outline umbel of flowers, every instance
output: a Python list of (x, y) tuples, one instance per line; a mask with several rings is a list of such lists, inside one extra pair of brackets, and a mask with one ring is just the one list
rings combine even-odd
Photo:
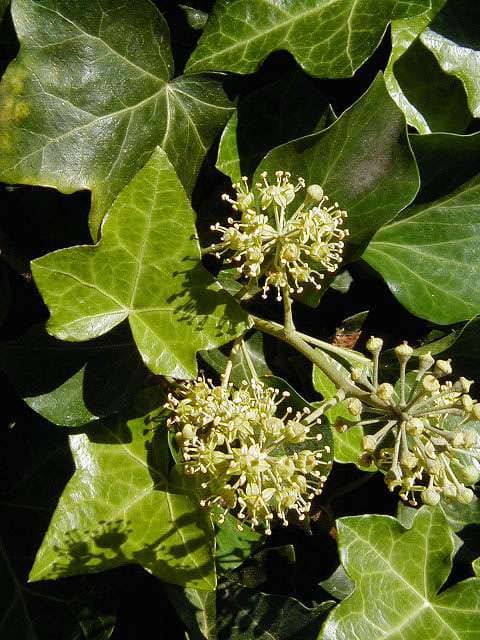
[(413, 505), (417, 504), (416, 495), (420, 494), (423, 504), (436, 505), (442, 496), (468, 505), (475, 495), (471, 488), (480, 479), (480, 444), (477, 432), (472, 423), (480, 420), (480, 404), (474, 402), (469, 393), (472, 382), (462, 377), (453, 382), (448, 379), (452, 372), (450, 360), (434, 360), (430, 353), (418, 357), (417, 368), (407, 376), (407, 365), (414, 351), (406, 342), (396, 347), (395, 353), (399, 363), (400, 375), (395, 387), (387, 382), (379, 382), (379, 357), (383, 344), (381, 339), (373, 337), (366, 344), (372, 356), (371, 375), (367, 375), (364, 369), (353, 369), (351, 373), (353, 381), (367, 392), (363, 400), (351, 399), (349, 406), (358, 417), (362, 414), (362, 424), (373, 432), (363, 438), (363, 463), (373, 462), (386, 473), (385, 480), (390, 490), (399, 489), (401, 498)]
[[(328, 447), (320, 450), (321, 435), (309, 435), (318, 419), (306, 409), (302, 412), (294, 412), (290, 406), (284, 406), (290, 393), (271, 388), (256, 378), (243, 382), (238, 389), (225, 377), (221, 386), (215, 386), (212, 381), (199, 377), (195, 381), (184, 383), (177, 395), (169, 394), (167, 406), (172, 412), (167, 424), (174, 432), (184, 460), (184, 469), (187, 474), (198, 474), (205, 496), (201, 504), (210, 508), (220, 524), (228, 511), (232, 510), (240, 521), (252, 527), (263, 526), (267, 534), (271, 534), (271, 522), (276, 516), (286, 526), (288, 512), (296, 512), (299, 519), (304, 519), (310, 508), (312, 498), (320, 492), (326, 478), (322, 469), (327, 464), (321, 460), (323, 451), (328, 451)], [(299, 445), (298, 450), (292, 450), (292, 445)]]
[(261, 180), (251, 190), (245, 177), (238, 183), (233, 185), (236, 195), (233, 199), (225, 193), (223, 199), (231, 204), (239, 218), (228, 218), (226, 227), (217, 222), (211, 229), (221, 234), (221, 241), (205, 250), (219, 257), (223, 254), (227, 254), (225, 262), (234, 264), (242, 278), (246, 281), (247, 288), (254, 289), (262, 284), (264, 299), (272, 287), (277, 290), (277, 300), (281, 300), (284, 293), (302, 293), (305, 284), (309, 284), (319, 289), (326, 272), (334, 272), (341, 261), (344, 244), (343, 240), (349, 233), (340, 227), (348, 213), (340, 209), (337, 202), (329, 205), (329, 199), (318, 184), (309, 186), (301, 203), (294, 209), (295, 204), (298, 200), (297, 194), (305, 189), (305, 180), (299, 177), (295, 185), (292, 181), (290, 172), (276, 171), (276, 181), (270, 184), (267, 172), (261, 173)]

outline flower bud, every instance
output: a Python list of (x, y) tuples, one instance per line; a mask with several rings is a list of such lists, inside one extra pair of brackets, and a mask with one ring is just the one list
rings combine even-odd
[(480, 403), (475, 403), (472, 408), (471, 412), (472, 414), (472, 418), (475, 420), (480, 421)]
[(347, 405), (346, 405), (348, 410), (353, 416), (358, 417), (362, 413), (363, 407), (362, 402), (357, 398), (351, 398), (347, 401)]
[(418, 459), (414, 454), (409, 451), (402, 452), (400, 459), (400, 463), (403, 468), (407, 470), (414, 470), (418, 463)]
[(466, 485), (475, 485), (480, 479), (480, 468), (473, 464), (459, 468), (457, 475), (460, 481)]
[(370, 453), (374, 452), (377, 446), (377, 441), (375, 437), (371, 435), (363, 436), (362, 445), (365, 452), (370, 452)]
[(394, 388), (391, 384), (387, 383), (383, 383), (378, 386), (378, 387), (376, 391), (376, 395), (382, 400), (386, 402), (388, 402), (392, 397), (394, 392)]
[(351, 377), (354, 382), (360, 382), (364, 377), (364, 370), (359, 367), (355, 367), (351, 369)]
[(307, 193), (310, 198), (315, 201), (319, 202), (323, 200), (324, 196), (324, 192), (321, 186), (316, 184), (311, 184), (307, 189)]
[(421, 497), (422, 501), (425, 505), (434, 506), (438, 504), (440, 500), (440, 495), (438, 491), (432, 487), (426, 489), (421, 493)]
[(403, 344), (397, 346), (394, 350), (397, 357), (400, 363), (405, 363), (409, 360), (413, 353), (413, 349), (405, 342), (401, 343)]
[(406, 422), (405, 427), (408, 434), (413, 436), (417, 436), (422, 434), (424, 430), (424, 425), (421, 419), (417, 418), (409, 418)]
[(425, 467), (426, 469), (428, 474), (432, 476), (435, 476), (440, 474), (442, 470), (442, 466), (441, 462), (437, 459), (431, 460), (429, 459), (425, 461)]
[(451, 361), (450, 359), (448, 360), (437, 360), (434, 367), (433, 374), (439, 378), (451, 375), (452, 372)]
[(383, 340), (380, 338), (376, 338), (378, 337), (371, 336), (367, 342), (366, 345), (366, 349), (373, 354), (379, 353), (381, 350), (383, 346)]
[(458, 392), (469, 393), (469, 391), (474, 381), (470, 380), (469, 380), (464, 377), (460, 377), (453, 385), (452, 390)]
[(436, 377), (430, 374), (426, 374), (423, 378), (421, 383), (424, 389), (429, 392), (433, 392), (438, 391), (439, 387), (440, 389), (440, 384)]
[(457, 500), (461, 503), (466, 505), (471, 503), (474, 497), (474, 494), (472, 490), (466, 487), (460, 487), (462, 488), (458, 489), (457, 496)]
[(428, 353), (420, 355), (419, 358), (419, 370), (423, 371), (424, 372), (431, 368), (435, 362), (435, 361), (430, 352), (428, 352)]
[(473, 400), (470, 395), (466, 394), (465, 394), (461, 396), (461, 400), (463, 407), (467, 412), (471, 412), (473, 408), (474, 405)]
[(446, 480), (443, 485), (442, 491), (445, 498), (450, 499), (455, 499), (457, 495), (457, 489), (453, 482), (449, 482), (451, 481)]

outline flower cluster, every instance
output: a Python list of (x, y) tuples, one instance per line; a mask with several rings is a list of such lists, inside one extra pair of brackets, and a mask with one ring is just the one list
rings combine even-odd
[(279, 417), (279, 406), (285, 401), (289, 394), (267, 386), (256, 378), (236, 388), (229, 382), (215, 387), (212, 382), (201, 377), (183, 385), (177, 397), (172, 394), (168, 396), (167, 408), (172, 412), (168, 422), (169, 428), (175, 431), (177, 441), (182, 453), (186, 474), (201, 474), (201, 487), (207, 493), (201, 504), (212, 509), (221, 524), (228, 511), (232, 510), (239, 519), (254, 528), (263, 524), (268, 535), (271, 531), (271, 522), (276, 514), (286, 526), (288, 511), (295, 511), (302, 520), (310, 509), (312, 497), (320, 492), (326, 477), (320, 472), (322, 452), (317, 446), (322, 435), (309, 435), (317, 419), (307, 409), (296, 413), (288, 406)]
[(290, 172), (276, 171), (276, 182), (270, 184), (267, 173), (261, 173), (261, 182), (256, 184), (253, 190), (249, 188), (247, 178), (243, 177), (239, 183), (233, 185), (236, 193), (235, 200), (225, 193), (222, 198), (230, 203), (233, 209), (240, 214), (240, 219), (228, 218), (228, 227), (217, 223), (211, 229), (221, 233), (221, 241), (207, 249), (218, 257), (228, 252), (226, 262), (236, 264), (239, 274), (246, 280), (249, 287), (259, 286), (259, 280), (263, 277), (263, 297), (265, 298), (271, 286), (277, 290), (277, 299), (281, 301), (283, 292), (300, 293), (308, 282), (317, 289), (321, 289), (321, 282), (326, 272), (334, 272), (341, 261), (344, 244), (343, 240), (348, 235), (348, 231), (340, 228), (348, 213), (340, 209), (337, 202), (329, 206), (327, 197), (320, 186), (312, 185), (307, 188), (304, 200), (292, 213), (287, 210), (297, 197), (297, 193), (306, 188), (304, 178), (298, 178), (296, 184), (292, 183)]
[(387, 382), (378, 383), (379, 357), (383, 340), (372, 337), (366, 344), (372, 356), (372, 368), (368, 376), (365, 370), (353, 369), (351, 373), (353, 381), (367, 392), (362, 402), (357, 397), (350, 400), (349, 407), (356, 416), (365, 415), (360, 424), (376, 431), (364, 437), (362, 463), (373, 463), (386, 472), (385, 479), (390, 490), (399, 489), (401, 498), (413, 505), (417, 504), (416, 495), (420, 494), (423, 504), (436, 505), (442, 497), (468, 504), (475, 497), (471, 488), (480, 478), (480, 440), (472, 422), (480, 420), (480, 404), (476, 403), (468, 393), (472, 382), (462, 377), (453, 383), (447, 379), (452, 373), (450, 360), (434, 360), (430, 353), (418, 356), (418, 368), (407, 374), (406, 368), (414, 350), (405, 342), (395, 349), (400, 368), (400, 377), (395, 387)]

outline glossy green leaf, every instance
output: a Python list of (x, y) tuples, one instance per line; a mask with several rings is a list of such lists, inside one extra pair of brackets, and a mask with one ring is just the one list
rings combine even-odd
[[(420, 35), (448, 0), (431, 0), (431, 8), (425, 13), (421, 15), (393, 21), (391, 26), (392, 50), (385, 72), (385, 80), (389, 93), (404, 113), (408, 123), (424, 134), (436, 129), (435, 124), (442, 130), (442, 125), (449, 131), (456, 121), (460, 123), (460, 127), (468, 125), (468, 118), (462, 109), (462, 119), (458, 119), (458, 99), (464, 98), (463, 87), (456, 85), (453, 78), (449, 78), (441, 69), (433, 56), (418, 39)], [(453, 109), (448, 107), (448, 101), (453, 101)], [(431, 122), (434, 118), (438, 119), (436, 123)]]
[(205, 26), (207, 22), (209, 14), (196, 8), (188, 5), (179, 4), (179, 8), (183, 11), (186, 17), (188, 24), (192, 29), (197, 30), (202, 30)]
[(55, 424), (65, 426), (79, 426), (116, 412), (128, 405), (140, 388), (148, 373), (143, 364), (127, 327), (123, 325), (102, 338), (86, 343), (69, 343), (57, 340), (46, 333), (43, 325), (38, 325), (17, 340), (3, 345), (0, 354), (0, 367), (10, 379), (17, 392), (33, 410)]
[(463, 131), (468, 125), (472, 114), (476, 117), (480, 117), (480, 83), (479, 79), (480, 61), (478, 26), (480, 15), (478, 3), (467, 0), (432, 0), (431, 10), (419, 16), (392, 22), (392, 52), (386, 71), (386, 82), (391, 95), (406, 115), (407, 121), (423, 134), (433, 131)]
[(392, 292), (405, 307), (414, 314), (440, 324), (449, 324), (472, 318), (480, 312), (480, 290), (478, 286), (478, 270), (480, 266), (479, 242), (480, 224), (480, 177), (477, 176), (440, 200), (410, 208), (397, 220), (383, 227), (374, 237), (363, 256), (366, 261), (382, 275)]
[(84, 433), (71, 436), (70, 441), (76, 469), (61, 497), (30, 574), (30, 580), (55, 579), (64, 576), (102, 571), (127, 563), (136, 563), (166, 582), (208, 590), (216, 587), (213, 552), (213, 530), (208, 516), (189, 493), (183, 476), (172, 472), (168, 478), (168, 452), (161, 394), (149, 392), (144, 394), (124, 416), (115, 421), (103, 421)]
[(476, 317), (462, 326), (448, 333), (444, 336), (415, 349), (415, 354), (419, 355), (423, 353), (431, 352), (434, 355), (442, 354), (442, 359), (451, 358), (453, 362), (454, 371), (475, 380), (480, 379), (480, 318)]
[(179, 616), (187, 628), (189, 640), (216, 640), (216, 593), (213, 591), (207, 591), (191, 588), (182, 588), (176, 585), (166, 585), (164, 587), (169, 598), (176, 610)]
[(341, 518), (337, 521), (339, 544), (342, 564), (355, 583), (355, 591), (333, 610), (319, 636), (319, 640), (349, 640), (353, 637), (364, 640), (372, 638), (399, 640), (418, 640), (435, 637), (444, 640), (471, 640), (480, 634), (480, 579), (472, 578), (456, 584), (439, 593), (451, 570), (454, 547), (452, 535), (445, 517), (440, 510), (423, 507), (416, 515), (411, 529), (405, 530), (396, 519), (386, 516), (373, 515)]
[(216, 535), (216, 553), (217, 567), (223, 572), (229, 571), (235, 569), (245, 560), (249, 557), (255, 548), (262, 544), (265, 537), (260, 533), (244, 527), (242, 531), (238, 530), (238, 521), (232, 514), (227, 514), (223, 523), (219, 525)]
[(393, 0), (385, 0), (380, 3), (368, 0), (256, 0), (218, 0), (197, 47), (187, 65), (187, 71), (224, 70), (239, 73), (251, 73), (272, 51), (287, 49), (308, 74), (319, 77), (350, 77), (373, 52), (391, 20), (421, 14), (431, 7), (429, 0), (407, 0), (400, 3)]
[(334, 602), (330, 600), (311, 607), (307, 607), (295, 598), (264, 593), (228, 582), (223, 584), (219, 590), (218, 615), (218, 640), (314, 640), (317, 634), (326, 612), (333, 606)]
[(102, 227), (102, 240), (95, 246), (74, 247), (52, 253), (32, 262), (32, 270), (36, 283), (52, 315), (46, 327), (51, 334), (63, 340), (81, 341), (100, 336), (128, 318), (134, 338), (144, 361), (153, 372), (180, 378), (193, 377), (196, 373), (196, 351), (210, 349), (229, 341), (244, 330), (246, 315), (229, 295), (223, 291), (201, 264), (194, 222), (194, 215), (185, 193), (164, 151), (158, 147), (151, 159), (122, 192), (110, 211)]
[(437, 199), (449, 193), (480, 173), (480, 133), (468, 135), (461, 135), (445, 133), (437, 133), (429, 135), (411, 135), (409, 139), (416, 158), (420, 173), (421, 183), (421, 190), (417, 198), (417, 202), (425, 202)]
[(327, 101), (308, 76), (295, 67), (291, 72), (280, 79), (249, 94), (237, 104), (237, 110), (230, 119), (221, 137), (216, 167), (231, 178), (232, 182), (237, 182), (242, 175), (251, 176), (261, 160), (270, 150), (281, 144), (322, 129), (326, 124), (329, 114)]
[(351, 579), (350, 579), (342, 565), (339, 565), (332, 575), (318, 584), (333, 597), (337, 600), (342, 600), (351, 595), (354, 590), (354, 585)]
[(368, 241), (376, 230), (412, 201), (419, 188), (418, 171), (406, 137), (404, 116), (387, 93), (383, 77), (379, 74), (368, 90), (351, 108), (346, 111), (327, 129), (280, 146), (269, 153), (261, 163), (256, 174), (266, 170), (271, 174), (280, 169), (305, 178), (307, 184), (319, 183), (332, 201), (338, 201), (341, 207), (349, 212), (345, 225), (351, 232), (346, 246), (351, 252)]
[(480, 5), (470, 0), (449, 0), (420, 37), (423, 44), (434, 53), (440, 65), (445, 72), (459, 78), (462, 82), (465, 88), (471, 113), (476, 117), (480, 117), (480, 36), (477, 28), (480, 23)]
[(0, 178), (6, 182), (50, 186), (67, 193), (89, 188), (92, 192), (91, 231), (96, 239), (102, 218), (119, 192), (145, 163), (158, 144), (165, 149), (187, 191), (191, 191), (204, 156), (214, 137), (232, 111), (217, 80), (201, 76), (172, 78), (173, 64), (166, 22), (150, 0), (139, 0), (126, 4), (117, 0), (106, 0), (79, 4), (68, 0), (13, 0), (12, 13), (21, 48), (19, 55), (6, 72), (0, 87)]

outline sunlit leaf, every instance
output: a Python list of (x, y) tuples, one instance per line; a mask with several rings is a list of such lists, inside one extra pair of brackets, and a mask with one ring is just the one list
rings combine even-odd
[(287, 49), (310, 75), (321, 77), (349, 77), (371, 55), (381, 39), (390, 20), (421, 14), (431, 7), (429, 0), (406, 0), (400, 3), (393, 0), (385, 0), (380, 3), (368, 0), (256, 0), (217, 0), (212, 14), (196, 49), (192, 55), (187, 66), (188, 71), (223, 70), (239, 73), (251, 73), (272, 51)]
[(480, 312), (480, 290), (477, 285), (480, 265), (479, 239), (480, 227), (480, 177), (477, 176), (440, 200), (410, 208), (400, 218), (385, 226), (376, 234), (362, 257), (380, 273), (398, 300), (412, 313), (440, 324), (449, 324), (472, 318)]
[(172, 78), (173, 66), (167, 23), (150, 0), (137, 0), (131, 3), (109, 0), (99, 2), (77, 3), (66, 0), (13, 0), (12, 13), (21, 48), (18, 56), (8, 69), (0, 86), (0, 179), (6, 182), (50, 186), (66, 193), (87, 189), (92, 191), (91, 231), (96, 239), (102, 218), (117, 195), (147, 160), (157, 145), (164, 147), (187, 191), (191, 191), (204, 156), (218, 130), (228, 118), (232, 110), (217, 80), (201, 76)]
[(349, 213), (345, 225), (350, 231), (346, 249), (353, 251), (367, 241), (380, 226), (392, 218), (413, 200), (419, 188), (418, 171), (406, 137), (404, 117), (386, 91), (383, 78), (379, 74), (365, 94), (327, 129), (280, 146), (269, 153), (261, 163), (256, 172), (267, 171), (271, 174), (280, 169), (305, 178), (307, 184), (320, 184), (332, 202), (336, 201)]
[[(215, 576), (213, 552), (213, 530), (208, 516), (188, 492), (182, 476), (175, 473), (168, 475), (168, 451), (165, 427), (162, 418), (162, 397), (157, 393), (144, 394), (124, 417), (115, 421), (98, 423), (85, 433), (69, 436), (76, 470), (63, 493), (29, 575), (31, 580), (54, 579), (64, 576), (101, 571), (128, 563), (136, 563), (166, 582), (209, 590), (215, 587)], [(153, 405), (161, 408), (147, 411)]]
[(170, 163), (162, 150), (158, 147), (151, 159), (124, 190), (114, 204), (102, 228), (102, 240), (95, 246), (81, 246), (54, 252), (34, 261), (31, 266), (36, 283), (52, 315), (46, 327), (51, 334), (63, 340), (89, 340), (105, 333), (128, 318), (134, 338), (144, 361), (153, 372), (183, 378), (193, 377), (197, 371), (196, 352), (202, 349), (210, 349), (228, 341), (244, 330), (246, 315), (201, 265), (192, 209)]
[(443, 640), (470, 640), (480, 633), (480, 579), (472, 578), (456, 584), (439, 593), (451, 570), (454, 547), (452, 535), (445, 517), (440, 510), (423, 507), (415, 516), (411, 529), (406, 530), (392, 517), (375, 515), (340, 518), (337, 522), (341, 560), (348, 574), (355, 583), (355, 591), (335, 608), (328, 618), (318, 640), (349, 640), (353, 637), (366, 638), (416, 639), (437, 637)]

